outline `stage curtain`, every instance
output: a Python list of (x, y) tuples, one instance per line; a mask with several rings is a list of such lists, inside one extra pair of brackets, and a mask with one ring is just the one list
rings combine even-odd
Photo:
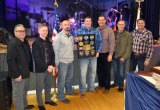
[(157, 90), (151, 83), (134, 73), (129, 73), (128, 72), (127, 77), (126, 88), (127, 86), (125, 93), (125, 110), (160, 110), (160, 91)]
[(146, 28), (150, 30), (152, 32), (153, 36), (154, 39), (158, 39), (159, 37), (159, 23), (160, 17), (159, 19), (160, 9), (160, 0), (144, 0), (144, 2), (142, 10), (142, 16), (146, 21)]
[(5, 13), (4, 4), (4, 0), (0, 0), (0, 28), (4, 26), (4, 20), (5, 16), (4, 18), (5, 14), (4, 11)]

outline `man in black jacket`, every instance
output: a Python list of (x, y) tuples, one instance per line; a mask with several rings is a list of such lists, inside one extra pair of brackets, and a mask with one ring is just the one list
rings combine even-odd
[(15, 26), (14, 30), (15, 38), (14, 38), (8, 43), (7, 52), (7, 56), (8, 70), (9, 74), (12, 79), (12, 86), (13, 90), (12, 91), (13, 103), (16, 109), (16, 110), (20, 110), (31, 109), (35, 106), (31, 105), (27, 105), (27, 101), (26, 97), (29, 85), (30, 66), (30, 64), (32, 61), (30, 49), (28, 42), (25, 39), (25, 37), (26, 35), (24, 26), (21, 24), (19, 24)]
[(55, 56), (54, 51), (52, 45), (52, 44), (47, 36), (48, 36), (48, 28), (47, 26), (42, 24), (43, 25), (40, 25), (38, 30), (39, 36), (40, 37), (36, 39), (32, 46), (32, 51), (35, 64), (36, 78), (36, 90), (38, 105), (40, 110), (45, 110), (45, 108), (43, 104), (42, 95), (43, 85), (45, 85), (44, 89), (45, 91), (45, 104), (48, 104), (54, 106), (58, 105), (49, 98), (51, 98), (50, 94), (51, 88), (53, 81), (53, 76), (52, 72), (54, 68), (52, 67), (55, 66)]

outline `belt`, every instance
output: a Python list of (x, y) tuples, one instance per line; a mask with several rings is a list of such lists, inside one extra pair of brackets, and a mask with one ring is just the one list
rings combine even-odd
[(139, 53), (133, 52), (135, 56), (136, 55), (143, 55), (147, 53)]

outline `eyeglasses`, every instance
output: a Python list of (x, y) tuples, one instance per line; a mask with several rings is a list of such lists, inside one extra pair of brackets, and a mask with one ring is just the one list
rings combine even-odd
[(14, 32), (24, 33), (27, 31), (24, 30), (18, 30)]

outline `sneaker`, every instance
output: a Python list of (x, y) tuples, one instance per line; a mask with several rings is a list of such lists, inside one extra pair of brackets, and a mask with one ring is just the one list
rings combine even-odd
[(42, 105), (43, 106), (38, 106), (39, 110), (46, 110), (44, 106)]
[(59, 100), (62, 102), (66, 104), (69, 104), (71, 101), (66, 98), (63, 100)]
[(45, 104), (48, 104), (53, 106), (57, 106), (57, 104), (56, 103), (52, 101), (48, 102), (46, 100)]

